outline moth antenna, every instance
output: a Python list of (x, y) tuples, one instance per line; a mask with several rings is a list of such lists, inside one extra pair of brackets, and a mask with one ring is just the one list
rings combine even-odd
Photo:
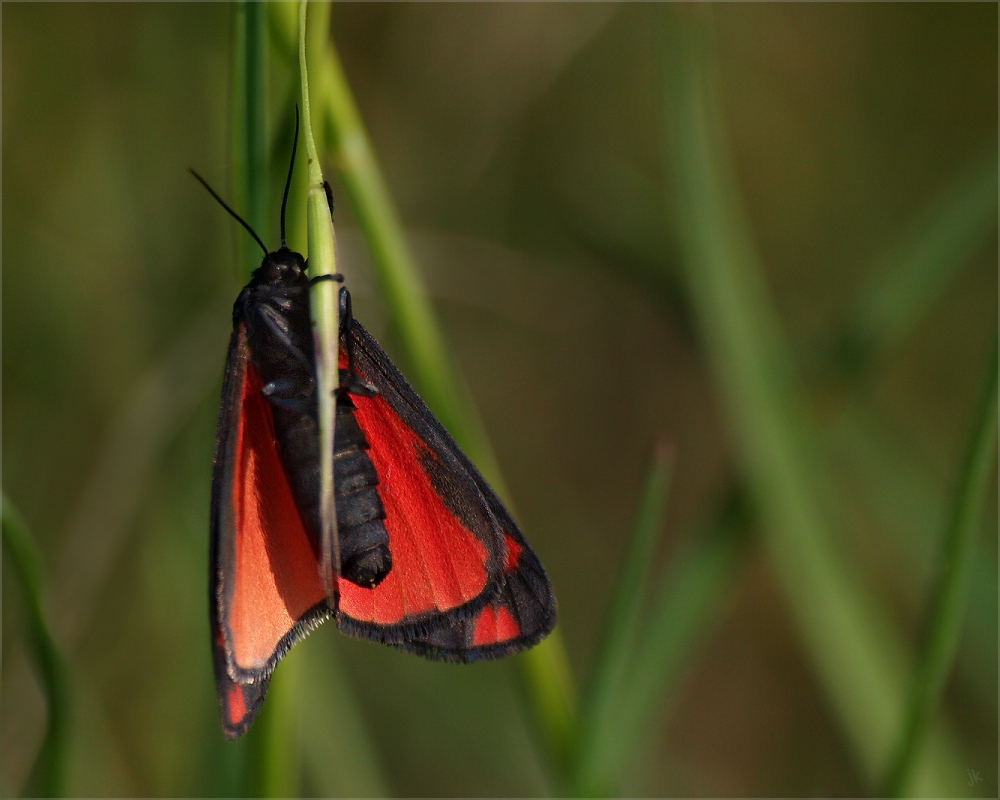
[(280, 212), (280, 223), (281, 243), (282, 247), (286, 247), (285, 218), (285, 212), (293, 173), (299, 129), (299, 112), (298, 103), (295, 106), (295, 130), (293, 138), (293, 143), (290, 162)]
[(261, 248), (266, 256), (270, 253), (260, 238), (247, 222), (234, 211), (211, 187), (192, 167), (187, 169), (197, 181), (198, 180), (202, 185), (223, 208), (247, 230)]

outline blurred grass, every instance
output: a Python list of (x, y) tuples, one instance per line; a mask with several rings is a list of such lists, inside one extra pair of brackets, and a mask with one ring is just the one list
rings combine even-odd
[[(231, 125), (232, 180), (234, 195), (240, 202), (240, 213), (269, 248), (273, 247), (275, 224), (269, 180), (270, 171), (270, 139), (268, 133), (269, 41), (267, 22), (267, 4), (260, 2), (241, 2), (233, 5), (234, 18), (232, 95), (230, 99)], [(260, 265), (260, 254), (255, 243), (240, 233), (238, 245), (243, 276), (247, 276)]]
[[(758, 275), (737, 286), (736, 306), (756, 312), (766, 263), (765, 318), (748, 341), (722, 340), (743, 366), (761, 367), (754, 344), (778, 341), (782, 352), (764, 373), (796, 428), (787, 439), (749, 430), (761, 409), (738, 402), (748, 374), (718, 356), (727, 318), (709, 318), (703, 274), (681, 273), (695, 293), (677, 283), (677, 248), (707, 247), (705, 230), (687, 228), (687, 199), (663, 209), (653, 130), (650, 45), (660, 8), (618, 5), (569, 50), (589, 7), (512, 6), (336, 6), (339, 52), (378, 152), (378, 170), (393, 189), (396, 219), (433, 244), (426, 277), (513, 484), (530, 537), (542, 545), (561, 600), (561, 624), (576, 671), (586, 675), (619, 556), (650, 430), (672, 430), (679, 440), (677, 482), (664, 523), (667, 564), (652, 594), (627, 676), (597, 786), (653, 794), (859, 794), (866, 709), (845, 705), (829, 672), (845, 665), (798, 603), (810, 572), (774, 529), (779, 495), (761, 484), (783, 478), (762, 450), (773, 441), (809, 469), (804, 482), (844, 573), (892, 624), (883, 649), (900, 649), (923, 606), (947, 514), (954, 446), (968, 435), (967, 402), (995, 301), (996, 153), (976, 154), (995, 131), (995, 41), (995, 7), (715, 7), (724, 35), (726, 119), (736, 168), (722, 171), (720, 196), (740, 183), (757, 245), (749, 255), (724, 237), (715, 242)], [(44, 554), (53, 553), (56, 640), (74, 660), (73, 763), (64, 782), (70, 794), (245, 794), (261, 787), (248, 744), (222, 742), (211, 693), (200, 584), (213, 402), (201, 402), (219, 373), (232, 287), (214, 277), (227, 254), (215, 233), (235, 227), (204, 208), (182, 167), (214, 163), (244, 90), (219, 102), (227, 64), (239, 60), (225, 34), (231, 8), (14, 6), (5, 10), (5, 109), (4, 487), (20, 500)], [(310, 695), (282, 703), (280, 683), (268, 702), (285, 711), (293, 762), (272, 760), (279, 781), (307, 796), (541, 791), (538, 755), (562, 747), (551, 788), (561, 792), (577, 731), (568, 665), (541, 651), (549, 731), (535, 748), (504, 705), (501, 665), (460, 672), (406, 661), (317, 631), (278, 670)], [(968, 620), (940, 715), (966, 748), (941, 793), (995, 793), (995, 772), (968, 788), (965, 770), (989, 763), (996, 744), (996, 543), (984, 536), (974, 562)], [(8, 557), (4, 620), (4, 791), (18, 791), (45, 718), (33, 660), (17, 660), (28, 611)], [(269, 28), (253, 70), (270, 95), (261, 138), (272, 163), (261, 237), (272, 242), (297, 90), (294, 12), (287, 46), (287, 8), (265, 6)], [(346, 199), (352, 176), (362, 197), (342, 207), (337, 228), (367, 320), (379, 327), (379, 299), (369, 300), (351, 210), (378, 209), (348, 163), (349, 141), (335, 153)], [(745, 503), (726, 505), (731, 458), (702, 371), (715, 363), (743, 468)], [(781, 614), (759, 614), (773, 574), (811, 659), (801, 666)], [(305, 243), (305, 192), (293, 187), (290, 245)], [(757, 534), (772, 564), (763, 582), (745, 546), (744, 528)], [(326, 59), (325, 24), (310, 28), (310, 54)], [(894, 685), (901, 710), (911, 670), (904, 655)], [(236, 230), (244, 270), (260, 258)], [(371, 249), (375, 261), (392, 257), (392, 238)], [(233, 181), (249, 157), (234, 143)], [(327, 117), (316, 130), (321, 146), (334, 140)], [(903, 713), (883, 726), (896, 746)], [(827, 487), (841, 491), (842, 506), (830, 508)], [(401, 336), (401, 362), (417, 361)], [(796, 367), (808, 367), (807, 397)]]
[(913, 775), (929, 722), (937, 707), (953, 662), (964, 619), (976, 543), (982, 529), (984, 498), (989, 480), (996, 475), (997, 399), (998, 353), (995, 347), (989, 358), (986, 381), (975, 418), (975, 426), (970, 435), (962, 471), (955, 493), (952, 512), (942, 549), (940, 578), (931, 602), (926, 641), (911, 683), (907, 712), (897, 748), (889, 767), (885, 795), (895, 797), (909, 793)]
[(642, 750), (644, 739), (650, 735), (657, 715), (671, 712), (683, 686), (683, 680), (696, 661), (700, 647), (713, 635), (723, 620), (745, 561), (747, 539), (742, 529), (745, 523), (742, 499), (735, 495), (723, 508), (703, 538), (687, 545), (675, 558), (660, 580), (647, 627), (629, 676), (630, 691), (623, 698), (617, 713), (620, 735), (611, 742), (611, 752), (617, 762), (605, 785), (619, 791), (629, 768)]
[[(676, 198), (673, 204), (692, 299), (739, 446), (745, 473), (761, 522), (760, 531), (813, 663), (852, 742), (855, 755), (869, 782), (876, 781), (888, 758), (892, 736), (904, 709), (900, 688), (906, 671), (903, 645), (876, 601), (835, 548), (834, 518), (823, 512), (819, 485), (824, 479), (815, 458), (803, 401), (789, 353), (762, 276), (762, 270), (728, 157), (717, 97), (717, 66), (713, 61), (710, 15), (706, 10), (672, 8), (663, 12), (660, 70), (663, 77), (664, 151)], [(950, 752), (937, 740), (928, 750), (918, 786), (920, 793), (943, 794), (960, 768), (950, 761)]]
[(33, 657), (37, 664), (45, 692), (46, 714), (46, 729), (41, 746), (25, 787), (25, 794), (31, 796), (56, 797), (65, 795), (69, 739), (70, 687), (68, 665), (53, 637), (44, 608), (44, 571), (41, 554), (21, 514), (4, 492), (2, 496), (2, 522), (3, 544), (26, 598), (28, 632)]
[(959, 273), (995, 237), (997, 216), (998, 168), (997, 151), (991, 148), (954, 179), (918, 214), (890, 252), (873, 268), (874, 278), (859, 293), (840, 335), (836, 351), (844, 368), (852, 374), (882, 360), (910, 334)]
[(672, 457), (661, 448), (650, 466), (626, 560), (618, 577), (602, 643), (584, 699), (573, 766), (572, 784), (575, 796), (618, 796), (626, 775), (643, 750), (642, 743), (649, 735), (653, 720), (677, 696), (682, 677), (695, 658), (697, 645), (712, 633), (731, 594), (745, 540), (736, 534), (743, 523), (742, 502), (735, 496), (711, 529), (676, 555), (661, 578), (647, 620), (642, 624), (643, 601), (652, 568), (656, 534), (662, 526), (665, 498), (672, 468)]
[[(276, 215), (271, 191), (269, 117), (269, 60), (267, 4), (244, 0), (233, 6), (235, 71), (232, 86), (232, 150), (234, 159), (233, 180), (237, 211), (246, 214), (245, 219), (269, 247), (273, 247)], [(244, 739), (233, 746), (244, 750), (245, 790), (252, 796), (289, 797), (299, 794), (299, 748), (292, 710), (299, 701), (298, 685), (294, 675), (296, 660), (286, 658), (272, 676), (264, 711)], [(240, 239), (244, 256), (244, 280), (261, 264), (257, 245), (241, 233)]]

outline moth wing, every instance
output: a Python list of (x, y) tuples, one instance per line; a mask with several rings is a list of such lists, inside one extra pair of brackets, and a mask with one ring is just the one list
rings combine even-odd
[[(468, 621), (481, 619), (487, 608), (515, 608), (532, 631), (516, 637), (523, 647), (545, 635), (554, 621), (554, 602), (547, 576), (500, 500), (363, 325), (353, 320), (348, 334), (356, 372), (379, 390), (373, 398), (352, 394), (357, 420), (371, 446), (369, 453), (380, 479), (379, 489), (386, 511), (386, 524), (393, 561), (392, 572), (377, 586), (369, 590), (341, 580), (338, 625), (345, 633), (412, 649), (430, 657), (451, 657), (430, 643), (438, 633), (468, 627)], [(517, 588), (521, 568), (507, 569), (515, 547), (524, 560), (525, 586)]]
[[(226, 735), (236, 736), (246, 729), (262, 703), (271, 671), (293, 643), (330, 615), (320, 578), (317, 559), (302, 524), (278, 454), (270, 405), (261, 393), (262, 382), (250, 360), (245, 326), (240, 321), (234, 328), (227, 357), (215, 450), (210, 531), (210, 604), (217, 685)], [(247, 715), (242, 719), (237, 713), (240, 698)]]

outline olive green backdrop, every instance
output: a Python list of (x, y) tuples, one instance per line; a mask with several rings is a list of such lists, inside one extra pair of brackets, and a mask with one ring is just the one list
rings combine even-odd
[[(654, 567), (658, 575), (704, 535), (737, 486), (747, 499), (740, 526), (746, 539), (631, 760), (620, 790), (631, 795), (853, 795), (875, 790), (830, 684), (793, 588), (795, 564), (782, 563), (754, 493), (767, 482), (767, 440), (757, 445), (739, 406), (740, 363), (726, 361), (692, 261), (693, 208), (682, 202), (676, 109), (660, 74), (670, 68), (672, 26), (689, 24), (690, 8), (589, 4), (335, 5), (331, 33), (454, 355), (498, 456), (522, 527), (552, 576), (560, 606), (560, 628), (577, 687), (589, 676), (654, 445), (673, 445), (673, 479)], [(227, 795), (245, 792), (254, 743), (225, 743), (218, 726), (207, 629), (207, 532), (212, 443), (232, 303), (240, 287), (239, 229), (184, 171), (193, 165), (230, 198), (233, 6), (222, 4), (20, 4), (3, 6), (3, 491), (22, 513), (45, 561), (45, 614), (67, 659), (72, 705), (64, 792), (82, 795)], [(717, 135), (732, 164), (725, 183), (741, 206), (810, 432), (820, 519), (865, 596), (873, 598), (912, 658), (921, 641), (944, 536), (997, 331), (997, 10), (995, 5), (744, 5), (719, 6), (708, 13), (722, 118)], [(436, 664), (343, 637), (326, 625), (288, 657), (289, 707), (299, 733), (288, 769), (297, 791), (308, 794), (531, 795), (559, 792), (509, 662), (462, 667)], [(967, 593), (969, 603), (942, 705), (954, 757), (946, 785), (958, 796), (997, 793), (997, 500), (993, 473)], [(46, 728), (46, 701), (32, 654), (23, 584), (4, 553), (0, 787), (6, 795), (23, 792)], [(335, 181), (340, 254), (360, 318), (407, 367), (350, 206)], [(271, 110), (277, 160), (286, 158), (288, 108), (276, 77)]]

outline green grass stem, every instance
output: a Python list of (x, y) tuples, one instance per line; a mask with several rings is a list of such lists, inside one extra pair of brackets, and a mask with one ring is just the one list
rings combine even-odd
[(987, 377), (967, 449), (949, 523), (944, 540), (941, 575), (930, 606), (928, 633), (912, 683), (905, 722), (888, 776), (885, 795), (895, 797), (908, 793), (917, 759), (921, 751), (928, 724), (938, 704), (956, 654), (967, 601), (977, 539), (982, 530), (984, 500), (988, 484), (996, 469), (998, 379), (997, 350), (993, 350), (988, 367)]
[[(268, 57), (266, 4), (240, 1), (234, 8), (236, 31), (232, 134), (233, 138), (235, 209), (243, 211), (249, 224), (267, 242), (274, 226), (270, 187), (268, 117)], [(294, 765), (297, 746), (294, 727), (291, 723), (291, 709), (295, 704), (296, 683), (289, 679), (287, 662), (272, 676), (264, 711), (247, 736), (247, 784), (252, 794), (268, 797), (295, 796), (298, 792), (298, 772)], [(245, 245), (243, 267), (246, 276), (260, 265), (261, 255), (255, 243), (242, 234), (239, 240)]]
[[(692, 302), (739, 448), (744, 473), (760, 520), (759, 530), (812, 663), (844, 727), (863, 775), (870, 781), (879, 781), (903, 713), (903, 680), (908, 671), (903, 644), (885, 614), (835, 547), (834, 516), (822, 511), (821, 476), (814, 458), (801, 391), (793, 376), (792, 362), (766, 284), (748, 223), (735, 189), (736, 183), (723, 138), (722, 116), (717, 104), (708, 11), (701, 8), (660, 7), (663, 17), (660, 70), (665, 128), (662, 139), (673, 195), (673, 205)], [(947, 748), (935, 741), (923, 766), (921, 791), (945, 795), (962, 769), (948, 758)]]
[(341, 662), (335, 636), (329, 636), (320, 641), (314, 640), (299, 648), (302, 661), (301, 677), (309, 689), (310, 701), (301, 707), (301, 745), (307, 786), (320, 797), (398, 797), (386, 777), (377, 749), (365, 720), (365, 710), (360, 707)]
[(516, 657), (517, 682), (524, 705), (530, 715), (530, 723), (540, 751), (546, 755), (548, 775), (557, 795), (565, 794), (570, 782), (569, 776), (573, 747), (576, 740), (577, 712), (577, 693), (567, 651), (558, 628), (541, 643)]
[[(459, 377), (448, 352), (422, 276), (406, 242), (401, 222), (390, 196), (332, 41), (328, 37), (328, 5), (317, 4), (310, 35), (323, 38), (319, 48), (309, 44), (309, 52), (320, 60), (310, 71), (314, 83), (311, 92), (314, 126), (331, 159), (367, 241), (379, 281), (411, 367), (411, 377), (426, 402), (498, 492), (509, 499), (499, 467), (465, 385)], [(553, 762), (565, 763), (575, 717), (574, 698), (564, 647), (557, 630), (542, 644), (518, 659), (530, 709), (547, 742)]]
[(616, 712), (631, 687), (627, 681), (627, 672), (635, 652), (640, 629), (643, 606), (657, 544), (660, 538), (673, 467), (673, 452), (668, 447), (660, 445), (656, 448), (647, 473), (625, 559), (618, 577), (591, 679), (582, 700), (573, 767), (574, 792), (583, 795), (603, 793), (608, 770), (607, 754), (613, 747), (613, 741), (623, 734), (616, 725)]
[[(237, 207), (250, 225), (266, 243), (274, 226), (271, 208), (271, 193), (268, 178), (270, 147), (267, 122), (268, 50), (266, 4), (243, 0), (234, 6), (234, 24), (235, 28), (232, 112), (232, 172), (234, 196), (239, 203)], [(243, 271), (246, 276), (260, 265), (260, 248), (241, 233), (238, 238), (238, 250)]]
[(4, 493), (2, 497), (2, 538), (13, 571), (19, 580), (25, 597), (30, 650), (38, 668), (47, 709), (46, 729), (41, 746), (23, 792), (25, 796), (53, 797), (65, 795), (69, 736), (70, 692), (67, 664), (54, 639), (43, 608), (44, 574), (41, 554), (23, 517)]
[(369, 247), (378, 280), (410, 364), (413, 381), (424, 400), (502, 496), (508, 496), (496, 458), (464, 384), (458, 375), (430, 300), (425, 280), (407, 243), (402, 224), (385, 182), (332, 40), (327, 37), (323, 51), (323, 68), (317, 75), (313, 97), (317, 107), (317, 126)]
[(250, 796), (270, 798), (294, 797), (300, 795), (301, 764), (297, 717), (300, 704), (298, 688), (299, 683), (298, 654), (294, 648), (284, 657), (272, 676), (263, 709), (250, 731), (246, 734), (248, 753), (245, 763), (250, 771), (247, 784)]
[[(334, 484), (335, 392), (339, 385), (339, 285), (330, 279), (316, 283), (310, 290), (311, 316), (316, 353), (320, 443), (320, 470), (322, 541), (321, 571), (330, 604), (335, 602), (333, 574), (339, 574), (340, 552), (338, 543)], [(334, 228), (322, 172), (313, 134), (307, 58), (307, 0), (302, 0), (299, 7), (299, 63), (302, 98), (303, 137), (307, 156), (308, 183), (307, 204), (308, 257), (310, 277), (333, 276), (337, 272)]]

